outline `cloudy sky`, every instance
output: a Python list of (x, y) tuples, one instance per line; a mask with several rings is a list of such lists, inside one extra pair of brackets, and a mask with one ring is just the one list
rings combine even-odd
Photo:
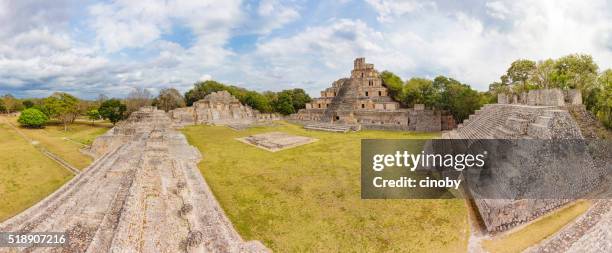
[(153, 92), (166, 87), (174, 87), (186, 92), (198, 80), (213, 79), (261, 91), (303, 87), (313, 96), (336, 79), (348, 75), (354, 58), (363, 56), (378, 69), (393, 71), (405, 79), (416, 76), (433, 78), (438, 75), (449, 75), (483, 91), (500, 76), (514, 59), (523, 58), (534, 59), (555, 58), (572, 53), (590, 53), (602, 69), (612, 67), (612, 1), (517, 0), (509, 1), (444, 0), (440, 1), (412, 0), (341, 0), (337, 1), (223, 0), (121, 0), (115, 1), (69, 0), (40, 1), (24, 0), (0, 0), (0, 94), (11, 93), (20, 97), (41, 97), (56, 91), (69, 92), (85, 98), (93, 98), (102, 93), (110, 96), (123, 97), (134, 87), (150, 88)]

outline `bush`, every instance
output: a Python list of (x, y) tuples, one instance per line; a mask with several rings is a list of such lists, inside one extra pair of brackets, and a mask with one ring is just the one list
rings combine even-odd
[(20, 117), (18, 118), (18, 122), (19, 122), (21, 126), (31, 128), (40, 128), (44, 126), (48, 119), (48, 117), (43, 113), (40, 110), (32, 108), (30, 108), (23, 111), (22, 110)]

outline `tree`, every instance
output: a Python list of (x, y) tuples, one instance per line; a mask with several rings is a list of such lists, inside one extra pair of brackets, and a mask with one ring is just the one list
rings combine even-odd
[(76, 118), (78, 114), (78, 110), (79, 100), (75, 97), (67, 93), (58, 92), (60, 93), (55, 93), (49, 97), (44, 99), (44, 103), (45, 107), (49, 110), (51, 117), (56, 118), (61, 121), (64, 126), (64, 131), (67, 131), (68, 124), (72, 122)]
[(185, 100), (187, 106), (191, 106), (195, 102), (203, 98), (207, 95), (213, 92), (224, 90), (228, 90), (227, 86), (221, 83), (211, 80), (206, 80), (208, 81), (200, 82), (194, 84), (194, 88), (185, 93)]
[(28, 109), (33, 107), (34, 105), (34, 103), (30, 100), (24, 100), (23, 102), (22, 100), (22, 104), (25, 109)]
[(394, 99), (398, 101), (402, 100), (401, 99), (400, 97), (403, 89), (404, 83), (400, 77), (389, 71), (382, 71), (381, 76), (383, 83), (389, 90), (390, 96)]
[(167, 112), (176, 108), (185, 107), (185, 102), (183, 96), (179, 92), (179, 91), (173, 88), (167, 88), (161, 90), (157, 98), (153, 100), (153, 105), (154, 105), (163, 110)]
[(22, 109), (22, 105), (13, 95), (9, 94), (6, 94), (0, 98), (2, 100), (5, 107), (5, 111), (8, 113), (16, 112), (21, 110)]
[(48, 118), (45, 114), (38, 110), (33, 108), (29, 108), (22, 111), (18, 119), (18, 123), (19, 122), (21, 126), (31, 128), (39, 128), (43, 127), (46, 122), (47, 122)]
[(282, 92), (278, 94), (278, 97), (276, 101), (274, 101), (273, 106), (275, 111), (284, 115), (288, 115), (296, 112), (293, 106), (293, 102), (291, 97), (290, 94)]
[(104, 119), (108, 119), (114, 125), (119, 121), (123, 119), (125, 115), (127, 108), (125, 104), (122, 104), (120, 100), (116, 99), (110, 99), (105, 101), (104, 101), (98, 110), (100, 114)]
[(560, 88), (565, 89), (580, 89), (583, 93), (587, 93), (591, 88), (595, 87), (597, 76), (598, 67), (590, 55), (573, 54), (573, 55), (564, 56), (556, 61), (554, 65), (554, 71), (552, 77), (553, 82)]
[(93, 108), (89, 110), (88, 109), (87, 114), (88, 118), (92, 121), (92, 125), (96, 124), (95, 123), (95, 120), (99, 120), (101, 117), (100, 113), (99, 113), (98, 109)]
[(538, 61), (534, 70), (534, 72), (531, 77), (531, 83), (538, 86), (538, 88), (542, 88), (547, 89), (554, 86), (552, 79), (553, 78), (555, 61), (551, 59), (548, 59), (543, 61)]
[[(456, 121), (461, 122), (476, 110), (486, 103), (488, 103), (495, 99), (491, 93), (480, 93), (469, 86), (454, 79), (442, 76), (439, 76), (434, 79), (433, 84), (434, 88), (439, 92), (437, 106), (438, 109), (446, 110), (453, 116)], [(497, 86), (508, 87), (500, 83), (491, 84), (494, 90)]]
[(152, 100), (152, 96), (151, 94), (147, 89), (143, 88), (134, 88), (128, 95), (125, 101), (125, 104), (127, 108), (127, 113), (128, 115), (144, 106), (151, 105)]
[(401, 97), (403, 102), (410, 107), (414, 106), (414, 104), (424, 104), (428, 107), (432, 108), (437, 106), (438, 96), (438, 91), (434, 88), (433, 83), (431, 80), (423, 78), (412, 78), (407, 81), (402, 93), (403, 93)]
[(296, 89), (291, 90), (291, 94), (294, 110), (296, 112), (300, 109), (301, 109), (305, 108), (306, 103), (312, 102), (310, 97), (303, 89), (299, 88), (294, 88)]
[(507, 80), (518, 88), (517, 91), (521, 92), (529, 90), (528, 82), (534, 74), (536, 69), (536, 64), (534, 61), (523, 59), (515, 60), (508, 69), (506, 75), (509, 80)]
[(593, 109), (594, 113), (597, 117), (608, 129), (612, 129), (612, 69), (608, 69), (602, 73), (597, 80), (599, 88), (599, 92), (597, 93), (595, 105)]
[(98, 107), (105, 101), (109, 99), (105, 94), (99, 94), (96, 99), (94, 104)]
[(0, 100), (0, 113), (4, 113), (8, 110), (7, 109), (5, 105), (3, 100), (1, 98)]
[(271, 105), (270, 102), (267, 97), (257, 92), (253, 91), (250, 91), (245, 94), (243, 100), (242, 98), (243, 103), (261, 112), (272, 112), (273, 110)]

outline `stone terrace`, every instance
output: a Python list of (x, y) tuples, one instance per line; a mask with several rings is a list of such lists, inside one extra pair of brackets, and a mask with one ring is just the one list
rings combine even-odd
[(301, 136), (296, 136), (281, 132), (271, 132), (267, 133), (259, 134), (236, 139), (247, 144), (255, 146), (269, 151), (274, 152), (307, 144), (317, 141), (317, 139)]
[[(261, 252), (268, 251), (260, 242), (244, 242), (225, 215), (199, 171), (197, 164), (201, 157), (199, 151), (188, 144), (184, 136), (171, 128), (171, 122), (164, 112), (151, 108), (143, 108), (93, 144), (92, 150), (100, 156), (94, 163), (50, 196), (18, 215), (0, 224), (0, 231), (42, 232), (47, 231), (65, 231), (70, 235), (69, 245), (61, 250), (68, 252)], [(29, 248), (24, 250), (38, 252), (56, 251), (56, 248)]]

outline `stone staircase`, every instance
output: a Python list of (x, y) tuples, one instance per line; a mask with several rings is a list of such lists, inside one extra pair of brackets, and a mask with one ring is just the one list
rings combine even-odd
[(356, 90), (350, 80), (347, 79), (343, 81), (342, 85), (337, 94), (332, 100), (330, 104), (324, 113), (321, 119), (324, 122), (332, 122), (335, 120), (334, 117), (348, 114), (352, 113), (353, 109), (353, 105), (357, 98)]
[[(510, 105), (490, 104), (478, 110), (462, 123), (458, 125), (457, 129), (444, 134), (442, 138), (457, 139), (515, 139), (519, 138), (524, 139), (550, 139), (554, 135), (551, 131), (552, 125), (552, 121), (555, 117), (560, 118), (565, 118), (564, 122), (571, 121), (566, 118), (567, 111), (557, 109), (557, 107), (543, 106)], [(569, 131), (568, 136), (578, 136), (573, 129)], [(572, 126), (568, 128), (576, 128)]]

